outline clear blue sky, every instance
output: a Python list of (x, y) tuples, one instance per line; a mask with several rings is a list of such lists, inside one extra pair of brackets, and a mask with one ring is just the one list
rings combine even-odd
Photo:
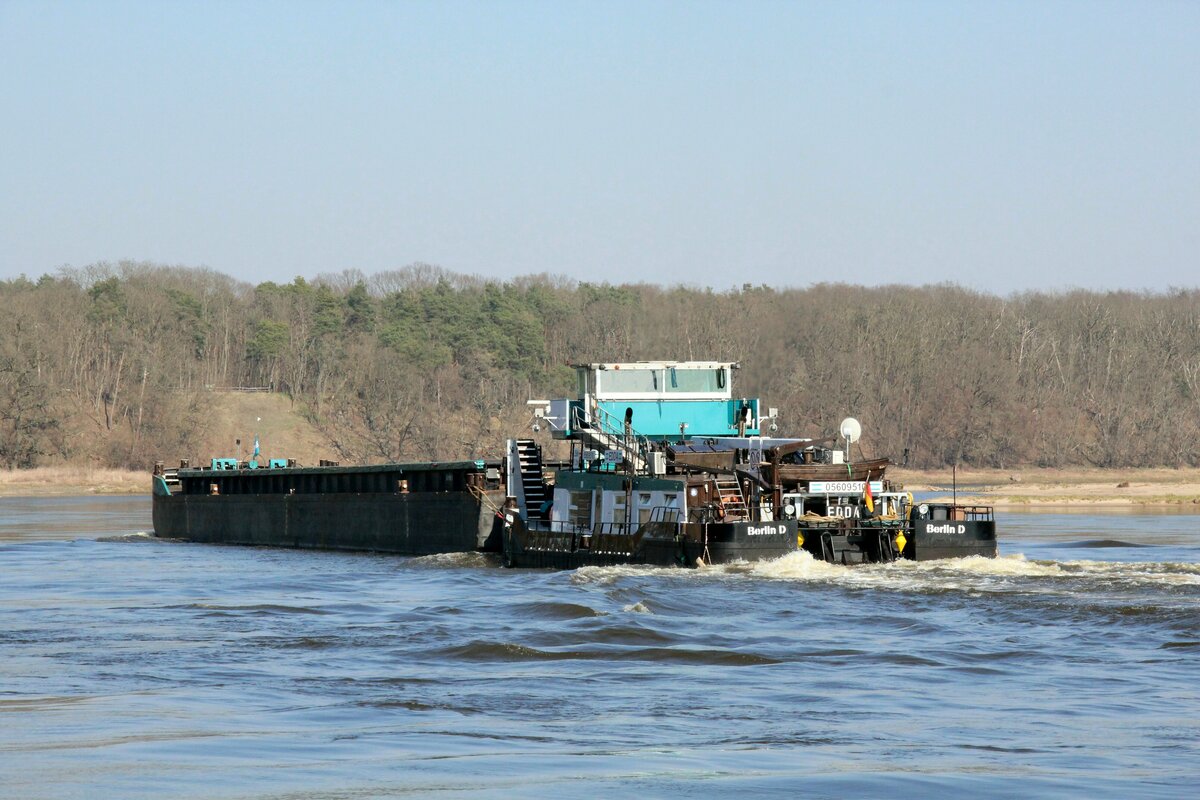
[(207, 267), (257, 283), (355, 268), (370, 273), (421, 261), (494, 278), (548, 272), (589, 280), (685, 283), (724, 289), (747, 281), (797, 287), (820, 281), (917, 284), (946, 281), (995, 292), (1074, 287), (1156, 289), (1200, 283), (1200, 2), (455, 3), (0, 2), (0, 279), (121, 258)]

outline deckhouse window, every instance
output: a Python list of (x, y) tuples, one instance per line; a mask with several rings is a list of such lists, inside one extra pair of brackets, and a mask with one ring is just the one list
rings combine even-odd
[(626, 497), (623, 493), (614, 495), (613, 500), (613, 510), (611, 522), (622, 524), (627, 523), (627, 510)]
[(676, 522), (680, 521), (680, 512), (679, 495), (672, 493), (667, 493), (663, 495), (663, 507), (662, 517), (663, 521), (672, 522)]
[(639, 501), (638, 518), (639, 524), (645, 524), (651, 521), (653, 512), (652, 503), (653, 498), (651, 493), (639, 493)]
[(575, 528), (587, 528), (591, 526), (592, 506), (592, 491), (569, 490), (569, 507), (568, 520)]

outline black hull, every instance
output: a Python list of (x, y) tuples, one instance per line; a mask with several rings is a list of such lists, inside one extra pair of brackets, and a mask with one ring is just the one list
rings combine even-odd
[(998, 552), (994, 520), (931, 520), (917, 519), (902, 525), (898, 523), (866, 522), (854, 525), (832, 524), (801, 525), (801, 532), (804, 538), (803, 548), (817, 559), (836, 564), (889, 563), (898, 559), (925, 561), (976, 556), (995, 558)]
[(519, 517), (504, 529), (503, 558), (506, 566), (536, 568), (571, 569), (587, 566), (607, 566), (629, 564), (642, 564), (658, 566), (689, 566), (770, 560), (797, 551), (797, 527), (794, 521), (759, 523), (736, 522), (707, 524), (691, 523), (647, 523), (631, 534), (592, 535), (580, 532), (563, 533), (527, 529)]
[(974, 556), (993, 558), (998, 554), (995, 520), (954, 520), (914, 520), (909, 541), (904, 550), (904, 557), (919, 561), (923, 561)]
[[(417, 555), (499, 549), (501, 519), (471, 492), (398, 494), (362, 493), (203, 495), (155, 495), (153, 501), (154, 531), (160, 537), (207, 543), (328, 550), (363, 551)], [(492, 504), (503, 503), (503, 497), (497, 494)]]
[(820, 525), (816, 526), (802, 526), (801, 530), (804, 540), (803, 548), (816, 559), (836, 564), (890, 563), (901, 557), (901, 551), (897, 544), (897, 536), (903, 529), (898, 526), (840, 526)]

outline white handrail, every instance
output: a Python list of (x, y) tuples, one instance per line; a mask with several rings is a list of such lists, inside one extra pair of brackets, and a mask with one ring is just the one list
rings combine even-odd
[(589, 428), (584, 427), (585, 423), (594, 426), (590, 430), (599, 432), (600, 436), (593, 436), (600, 444), (620, 450), (635, 472), (641, 473), (646, 470), (647, 456), (651, 450), (649, 439), (629, 426), (627, 430), (623, 420), (615, 423), (616, 416), (594, 404), (591, 410), (594, 414), (595, 419), (589, 419), (592, 415), (584, 415), (585, 409), (577, 406), (572, 409), (573, 418), (572, 429), (585, 435)]

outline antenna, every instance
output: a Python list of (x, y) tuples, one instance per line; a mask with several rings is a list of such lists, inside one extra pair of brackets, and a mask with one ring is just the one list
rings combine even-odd
[(845, 454), (846, 452), (846, 460), (850, 461), (850, 445), (858, 440), (861, 435), (861, 425), (854, 417), (847, 417), (840, 422), (839, 431), (841, 435), (846, 441)]

